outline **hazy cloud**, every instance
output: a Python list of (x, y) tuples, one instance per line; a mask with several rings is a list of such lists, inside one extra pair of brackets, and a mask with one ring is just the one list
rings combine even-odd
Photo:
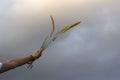
[(1, 61), (6, 60), (13, 57), (20, 57), (31, 54), (35, 50), (39, 48), (45, 36), (49, 33), (51, 25), (49, 17), (51, 15), (55, 16), (56, 29), (59, 29), (66, 25), (70, 24), (76, 21), (83, 21), (80, 25), (69, 31), (63, 35), (52, 44), (50, 46), (44, 53), (40, 60), (36, 61), (32, 70), (28, 71), (25, 70), (26, 66), (24, 66), (0, 75), (0, 80), (5, 80), (9, 78), (10, 80), (14, 79), (21, 80), (21, 79), (30, 80), (36, 79), (37, 80), (41, 79), (42, 80), (119, 80), (120, 68), (120, 62), (119, 64), (120, 56), (120, 50), (119, 49), (120, 45), (119, 40), (120, 42), (120, 34), (119, 30), (120, 30), (119, 26), (120, 16), (119, 3), (120, 1), (116, 0), (108, 0), (110, 1), (98, 0), (61, 0), (60, 1), (52, 0), (0, 0), (0, 38), (1, 36), (0, 43), (0, 53), (1, 51), (0, 59)]

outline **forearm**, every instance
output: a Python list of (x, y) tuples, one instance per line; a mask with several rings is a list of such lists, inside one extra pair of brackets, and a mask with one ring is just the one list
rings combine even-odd
[(0, 73), (7, 71), (11, 69), (13, 69), (17, 67), (21, 66), (31, 61), (33, 61), (33, 60), (32, 56), (27, 56), (23, 58), (21, 58), (11, 59), (7, 61), (3, 62), (3, 65), (1, 71), (0, 69)]

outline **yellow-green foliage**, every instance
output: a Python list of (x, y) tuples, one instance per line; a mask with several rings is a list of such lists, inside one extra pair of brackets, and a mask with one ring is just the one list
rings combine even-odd
[(81, 23), (79, 22), (75, 22), (77, 23), (74, 23), (65, 27), (62, 29), (61, 29), (59, 33), (63, 33), (74, 27), (79, 24)]
[(52, 30), (50, 35), (52, 38), (52, 36), (54, 32), (55, 26), (54, 19), (51, 15), (50, 18), (51, 16), (52, 26)]
[(40, 49), (44, 49), (43, 50), (47, 48), (51, 42), (55, 40), (60, 34), (64, 33), (74, 27), (78, 25), (79, 24), (81, 23), (79, 22), (77, 22), (67, 26), (60, 30), (53, 36), (54, 31), (55, 27), (54, 19), (51, 15), (50, 17), (52, 22), (52, 28), (51, 33), (47, 36), (43, 42), (43, 43)]
[[(55, 29), (55, 25), (54, 18), (51, 16), (50, 16), (52, 24), (52, 28), (51, 32), (44, 40), (40, 48), (40, 52), (41, 50), (42, 52), (49, 46), (52, 41), (53, 41), (58, 37), (60, 37), (58, 36), (64, 33), (74, 27), (78, 25), (79, 24), (81, 23), (79, 22), (77, 22), (67, 26), (60, 30), (56, 33), (53, 35)], [(34, 61), (30, 62), (27, 68), (27, 69), (31, 69), (32, 68), (32, 64), (33, 62)]]

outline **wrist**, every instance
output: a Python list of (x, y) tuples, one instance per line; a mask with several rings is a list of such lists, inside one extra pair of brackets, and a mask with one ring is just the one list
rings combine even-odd
[(33, 61), (37, 58), (33, 57), (33, 56), (34, 55), (30, 55), (31, 61)]

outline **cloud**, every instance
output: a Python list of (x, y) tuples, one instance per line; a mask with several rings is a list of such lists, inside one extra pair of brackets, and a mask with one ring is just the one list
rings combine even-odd
[(10, 0), (8, 3), (7, 0), (1, 0), (2, 4), (0, 10), (1, 14), (0, 14), (2, 18), (0, 20), (1, 25), (0, 30), (0, 38), (1, 36), (0, 43), (1, 59), (2, 61), (12, 57), (21, 57), (25, 55), (29, 55), (35, 50), (39, 48), (42, 42), (44, 37), (49, 34), (50, 28), (51, 23), (50, 22), (49, 15), (53, 15), (55, 17), (56, 29), (59, 29), (66, 25), (73, 23), (73, 22), (81, 20), (82, 22), (80, 25), (69, 31), (63, 35), (54, 42), (50, 46), (46, 51), (44, 51), (43, 55), (39, 60), (35, 62), (34, 67), (31, 71), (25, 71), (26, 65), (24, 66), (8, 72), (4, 74), (0, 75), (1, 80), (8, 79), (21, 79), (23, 78), (27, 80), (32, 80), (36, 78), (36, 80), (40, 79), (47, 80), (62, 80), (60, 79), (67, 80), (95, 80), (118, 80), (120, 71), (119, 66), (119, 54), (120, 50), (119, 49), (120, 43), (119, 30), (120, 30), (119, 26), (120, 16), (119, 17), (120, 10), (118, 9), (119, 5), (119, 0), (111, 0), (107, 1), (101, 0), (90, 0), (92, 1), (84, 0), (62, 0), (58, 1), (54, 0), (43, 0), (45, 1), (37, 0)]

